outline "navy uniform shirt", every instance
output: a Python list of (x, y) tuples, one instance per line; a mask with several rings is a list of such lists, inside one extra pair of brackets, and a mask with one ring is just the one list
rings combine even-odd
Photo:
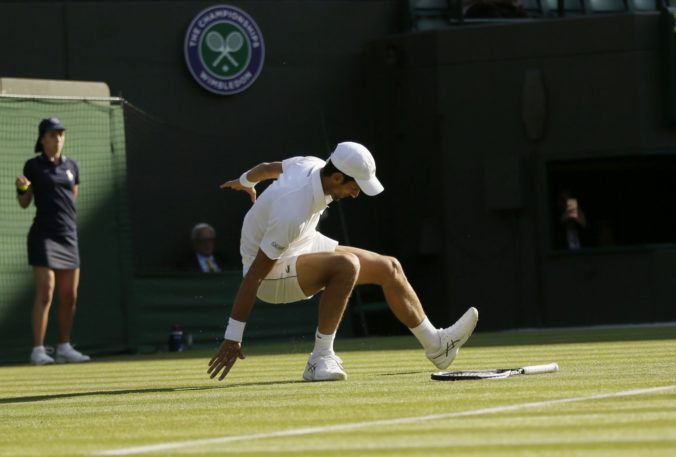
[(23, 172), (24, 176), (31, 182), (35, 204), (37, 209), (33, 224), (33, 228), (46, 235), (65, 235), (76, 236), (76, 214), (74, 200), (74, 186), (79, 184), (79, 168), (77, 162), (61, 154), (59, 163), (52, 162), (44, 154), (40, 155), (26, 161)]

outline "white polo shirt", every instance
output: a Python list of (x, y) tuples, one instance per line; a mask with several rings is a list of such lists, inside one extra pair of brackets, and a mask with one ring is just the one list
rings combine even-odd
[(245, 217), (242, 228), (240, 248), (244, 275), (248, 270), (260, 248), (271, 259), (290, 257), (312, 252), (313, 242), (319, 234), (316, 230), (321, 215), (331, 201), (331, 197), (324, 194), (321, 181), (320, 171), (326, 162), (316, 157), (293, 157), (282, 162), (283, 173), (258, 198)]

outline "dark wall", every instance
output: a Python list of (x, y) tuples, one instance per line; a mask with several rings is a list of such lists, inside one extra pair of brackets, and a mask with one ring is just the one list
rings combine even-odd
[[(440, 234), (433, 238), (443, 253), (443, 267), (432, 271), (424, 281), (435, 284), (430, 301), (452, 318), (471, 304), (482, 310), (482, 329), (533, 325), (588, 324), (647, 321), (665, 317), (663, 303), (675, 298), (676, 288), (663, 278), (671, 276), (653, 265), (668, 266), (670, 247), (563, 253), (553, 251), (550, 244), (550, 209), (547, 164), (556, 159), (603, 158), (650, 155), (657, 152), (676, 155), (676, 135), (664, 118), (664, 88), (661, 67), (658, 14), (605, 16), (463, 27), (381, 39), (371, 49), (375, 74), (389, 81), (381, 94), (382, 103), (372, 105), (381, 123), (377, 132), (387, 150), (409, 166), (388, 172), (401, 174), (402, 169), (418, 175), (416, 184), (393, 189), (388, 196), (389, 212), (398, 215), (398, 238), (389, 238), (392, 248), (401, 253), (418, 250), (420, 241), (425, 238), (423, 226), (410, 221), (433, 220), (426, 232)], [(596, 185), (605, 185), (601, 175)]]
[(255, 17), (266, 42), (266, 65), (255, 85), (242, 94), (223, 98), (202, 90), (188, 73), (181, 54), (185, 29), (196, 13), (213, 3), (180, 1), (64, 2), (0, 2), (0, 75), (14, 77), (103, 81), (139, 108), (127, 109), (130, 197), (136, 271), (169, 269), (186, 249), (190, 226), (199, 221), (211, 222), (218, 229), (220, 248), (236, 267), (241, 219), (249, 204), (244, 196), (218, 191), (218, 185), (260, 161), (281, 159), (293, 154), (325, 155), (338, 140), (354, 139), (372, 148), (387, 192), (373, 199), (361, 198), (331, 209), (323, 230), (337, 239), (399, 256), (435, 322), (450, 321), (471, 304), (482, 309), (482, 328), (674, 319), (673, 255), (664, 247), (625, 251), (560, 253), (551, 249), (549, 162), (556, 160), (676, 153), (676, 137), (663, 115), (665, 93), (660, 56), (661, 47), (657, 14), (628, 14), (480, 25), (398, 35), (399, 1), (229, 1)]
[[(246, 197), (219, 191), (218, 185), (259, 162), (298, 154), (324, 156), (338, 141), (352, 139), (370, 145), (370, 125), (362, 107), (368, 96), (364, 84), (364, 50), (368, 42), (398, 31), (398, 1), (243, 1), (223, 2), (242, 8), (257, 21), (266, 43), (265, 67), (252, 87), (239, 95), (224, 97), (206, 92), (193, 80), (184, 63), (182, 46), (186, 29), (195, 15), (215, 2), (185, 1), (142, 1), (0, 2), (0, 76), (9, 77), (106, 81), (113, 95), (120, 95), (152, 116), (127, 109), (130, 196), (137, 271), (168, 269), (187, 251), (190, 227), (197, 222), (208, 221), (217, 228), (219, 247), (235, 268), (239, 265), (238, 248), (241, 219), (248, 206)], [(376, 242), (372, 204), (344, 205), (347, 220), (364, 221), (356, 231), (351, 223), (351, 239), (372, 248)], [(332, 236), (343, 237), (336, 208), (331, 210), (326, 229)]]

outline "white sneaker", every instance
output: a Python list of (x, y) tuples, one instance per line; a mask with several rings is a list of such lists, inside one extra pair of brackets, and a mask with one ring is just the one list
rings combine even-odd
[(335, 353), (321, 354), (315, 355), (311, 353), (302, 378), (307, 381), (322, 381), (345, 380), (347, 379), (347, 375), (342, 366), (342, 360)]
[(450, 327), (439, 330), (441, 345), (440, 350), (426, 353), (427, 358), (439, 369), (446, 369), (453, 362), (457, 355), (461, 346), (464, 345), (471, 335), (478, 321), (478, 310), (471, 306), (460, 319)]
[(90, 361), (90, 357), (81, 353), (73, 348), (69, 343), (64, 345), (60, 345), (57, 347), (55, 359), (57, 363), (79, 363), (86, 362)]
[(49, 355), (55, 351), (50, 347), (46, 348), (43, 346), (33, 348), (30, 359), (30, 363), (33, 365), (42, 365), (51, 364), (56, 361)]

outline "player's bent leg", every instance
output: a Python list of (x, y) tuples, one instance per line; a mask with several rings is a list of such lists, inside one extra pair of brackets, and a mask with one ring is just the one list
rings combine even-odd
[(299, 256), (296, 265), (299, 283), (302, 290), (309, 296), (314, 294), (324, 289), (319, 306), (319, 332), (326, 334), (330, 334), (336, 331), (341, 320), (348, 300), (356, 283), (360, 267), (358, 258), (351, 253), (323, 252), (303, 255)]
[(342, 360), (333, 352), (333, 340), (343, 315), (346, 306), (359, 274), (359, 259), (351, 253), (324, 252), (304, 255), (299, 256), (296, 265), (298, 280), (302, 290), (309, 296), (324, 289), (319, 305), (319, 319), (314, 348), (310, 355), (303, 374), (303, 379), (307, 381), (321, 381), (344, 380), (348, 377), (342, 366)]

